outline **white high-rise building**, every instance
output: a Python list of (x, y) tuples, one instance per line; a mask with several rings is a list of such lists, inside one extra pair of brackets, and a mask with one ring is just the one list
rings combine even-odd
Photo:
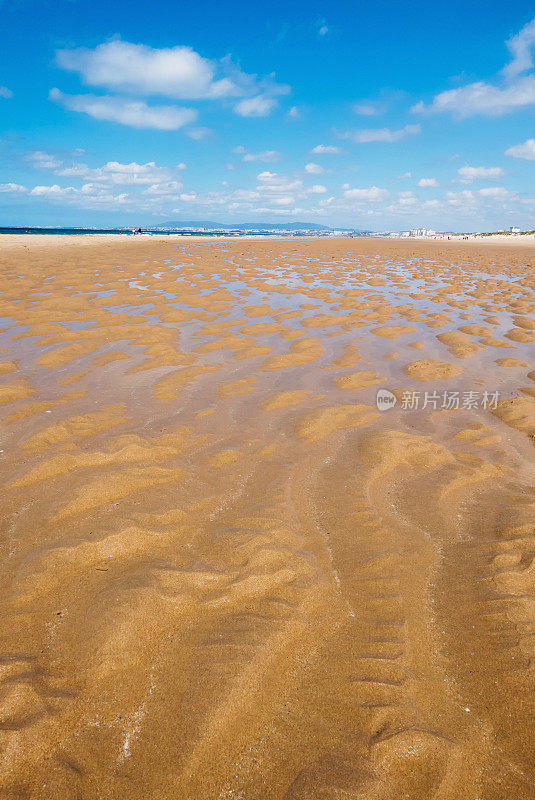
[(430, 229), (422, 228), (416, 228), (410, 230), (410, 236), (416, 237), (420, 237), (431, 236), (435, 235), (435, 231)]

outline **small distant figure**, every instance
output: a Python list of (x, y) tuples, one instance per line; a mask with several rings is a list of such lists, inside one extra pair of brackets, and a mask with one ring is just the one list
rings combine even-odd
[(142, 229), (140, 228), (138, 228), (137, 233), (140, 234), (142, 233)]

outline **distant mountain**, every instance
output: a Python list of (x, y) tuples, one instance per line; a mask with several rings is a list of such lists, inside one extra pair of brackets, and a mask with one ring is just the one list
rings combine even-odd
[[(184, 221), (174, 220), (161, 223), (152, 229), (166, 229), (203, 228), (225, 230), (275, 230), (298, 231), (308, 230), (321, 231), (330, 231), (334, 230), (326, 225), (310, 222), (278, 223), (257, 222), (235, 223), (224, 223), (209, 221), (198, 220), (192, 221)], [(337, 230), (346, 230), (342, 229), (337, 228)]]

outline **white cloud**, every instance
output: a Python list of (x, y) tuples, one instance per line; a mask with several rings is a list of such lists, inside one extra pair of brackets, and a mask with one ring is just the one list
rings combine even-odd
[(484, 179), (496, 179), (506, 175), (503, 169), (499, 167), (479, 167), (466, 166), (459, 168), (458, 173), (461, 183), (470, 183), (475, 180)]
[(414, 213), (415, 208), (418, 204), (418, 200), (411, 191), (402, 191), (398, 193), (398, 197), (397, 201), (388, 207), (388, 210), (394, 213), (405, 214), (410, 213)]
[(101, 167), (93, 169), (82, 163), (54, 170), (56, 175), (70, 177), (77, 177), (83, 180), (99, 183), (107, 183), (117, 185), (151, 185), (155, 183), (162, 184), (171, 181), (180, 172), (185, 169), (185, 164), (180, 164), (173, 168), (157, 167), (154, 161), (143, 164), (139, 164), (135, 162), (128, 164), (123, 164), (119, 162), (108, 162)]
[(298, 200), (321, 194), (325, 191), (323, 187), (318, 186), (305, 189), (302, 180), (294, 174), (289, 175), (265, 170), (256, 176), (257, 184), (254, 189), (239, 188), (228, 192), (210, 192), (197, 196), (195, 202), (209, 209), (213, 206), (227, 205), (233, 211), (239, 208), (245, 213), (252, 212), (260, 200), (263, 208), (273, 208), (274, 210), (288, 207)]
[(253, 162), (274, 163), (281, 160), (282, 156), (280, 152), (273, 150), (268, 150), (255, 153), (250, 151), (242, 145), (232, 148), (232, 154), (241, 155), (244, 162)]
[(474, 202), (475, 198), (472, 190), (463, 190), (459, 192), (454, 192), (448, 191), (445, 196), (448, 204), (456, 207), (460, 207), (470, 205)]
[(87, 85), (102, 87), (127, 94), (144, 95), (158, 94), (177, 99), (218, 99), (256, 94), (260, 91), (272, 94), (287, 93), (288, 87), (274, 82), (271, 78), (259, 80), (257, 76), (246, 74), (233, 64), (229, 56), (219, 60), (210, 60), (203, 57), (190, 47), (184, 46), (157, 49), (144, 45), (118, 40), (113, 40), (101, 44), (93, 49), (86, 48), (64, 49), (56, 52), (56, 62), (61, 68), (78, 73)]
[(432, 200), (427, 200), (423, 202), (422, 207), (423, 210), (434, 210), (438, 209), (442, 207), (442, 205), (440, 201), (436, 199), (430, 199)]
[(299, 110), (296, 106), (292, 106), (287, 113), (288, 118), (293, 120), (297, 120), (301, 118), (301, 114)]
[(43, 151), (33, 151), (24, 156), (24, 160), (28, 162), (37, 169), (44, 169), (46, 170), (59, 168), (63, 162), (54, 155)]
[(135, 128), (165, 130), (175, 130), (194, 121), (197, 117), (197, 111), (193, 109), (170, 106), (149, 106), (143, 101), (135, 101), (120, 97), (84, 95), (66, 95), (54, 87), (49, 94), (50, 99), (73, 111), (85, 113), (96, 119), (115, 122)]
[(277, 105), (277, 101), (272, 97), (262, 94), (251, 98), (247, 98), (240, 101), (234, 106), (234, 111), (239, 115), (245, 117), (263, 117), (268, 116)]
[(195, 128), (191, 128), (185, 131), (186, 136), (196, 141), (201, 141), (209, 138), (213, 136), (213, 132), (210, 128), (204, 127), (197, 127)]
[(66, 203), (88, 209), (108, 208), (113, 209), (121, 207), (149, 210), (151, 206), (151, 200), (147, 200), (145, 206), (136, 199), (131, 198), (125, 193), (114, 195), (106, 189), (89, 183), (77, 188), (72, 186), (62, 187), (57, 184), (47, 186), (43, 185), (35, 186), (30, 192), (31, 196), (62, 203)]
[[(82, 164), (52, 169), (55, 174), (65, 174), (87, 181), (80, 186), (53, 184), (34, 186), (28, 194), (35, 200), (88, 209), (121, 209), (127, 212), (147, 211), (152, 214), (169, 214), (177, 202), (194, 206), (206, 213), (226, 211), (239, 214), (269, 212), (288, 216), (294, 213), (322, 214), (321, 203), (309, 202), (315, 197), (320, 198), (327, 190), (319, 184), (305, 188), (298, 173), (287, 175), (269, 171), (260, 172), (257, 176), (257, 186), (253, 188), (225, 189), (200, 194), (191, 190), (183, 190), (181, 182), (177, 179), (165, 180), (165, 168), (157, 167), (151, 163), (144, 165), (122, 165), (117, 162), (109, 162), (103, 167), (94, 169)], [(115, 186), (123, 182), (127, 184), (124, 190), (114, 191)], [(17, 190), (13, 184), (2, 188), (5, 192)], [(307, 208), (299, 208), (300, 199), (307, 200)], [(181, 167), (172, 167), (169, 171), (177, 175)], [(156, 179), (151, 183), (147, 182), (152, 178)]]
[(261, 192), (257, 190), (236, 189), (229, 195), (229, 199), (240, 202), (241, 203), (259, 200), (262, 196)]
[(267, 213), (286, 214), (295, 213), (318, 214), (323, 213), (320, 204), (299, 209), (298, 200), (309, 200), (313, 197), (323, 195), (326, 191), (324, 186), (316, 185), (305, 189), (301, 180), (292, 175), (288, 175), (267, 171), (257, 174), (258, 184), (255, 189), (238, 189), (220, 192), (215, 191), (204, 194), (188, 193), (189, 200), (199, 207), (203, 207), (209, 214), (211, 210), (217, 211), (223, 207), (230, 212), (238, 212), (242, 214), (257, 213)]
[(418, 186), (421, 188), (427, 188), (436, 187), (439, 185), (436, 179), (434, 178), (423, 178), (418, 181)]
[(509, 200), (519, 200), (518, 196), (515, 192), (510, 192), (503, 187), (486, 187), (475, 192), (471, 190), (465, 190), (458, 192), (447, 192), (445, 197), (448, 205), (458, 208), (473, 209), (477, 208), (479, 199), (499, 202)]
[(412, 178), (412, 174), (411, 172), (408, 172), (398, 175), (398, 179), (407, 179)]
[(29, 193), (31, 197), (56, 203), (72, 205), (87, 209), (122, 209), (128, 211), (142, 211), (162, 213), (166, 202), (176, 200), (177, 195), (168, 193), (165, 186), (151, 188), (140, 194), (129, 194), (125, 192), (114, 194), (107, 185), (92, 183), (86, 183), (79, 187), (69, 186), (63, 187), (57, 184), (49, 185), (37, 185)]
[(364, 116), (375, 116), (379, 115), (384, 112), (375, 105), (370, 103), (358, 103), (353, 106), (353, 111), (357, 114)]
[(305, 171), (310, 174), (319, 174), (324, 172), (325, 171), (323, 167), (317, 164), (310, 162), (312, 163), (307, 163), (305, 167)]
[(189, 47), (177, 47), (158, 50), (146, 46), (120, 41), (111, 41), (98, 45), (95, 49), (81, 48), (60, 50), (55, 54), (58, 67), (79, 73), (86, 84), (134, 94), (162, 94), (170, 97), (191, 99), (228, 96), (236, 90), (229, 79), (215, 80), (215, 68), (209, 60), (203, 58)]
[(152, 184), (142, 192), (146, 195), (157, 196), (177, 195), (183, 187), (182, 183), (179, 181), (169, 181), (167, 182)]
[(505, 151), (505, 155), (526, 160), (530, 160), (535, 161), (535, 139), (527, 139), (524, 143), (513, 146), (509, 148)]
[(257, 177), (260, 180), (267, 181), (271, 181), (274, 179), (281, 177), (278, 173), (275, 173), (267, 171), (262, 171), (264, 172), (259, 173)]
[(421, 133), (421, 127), (418, 123), (417, 125), (406, 125), (404, 128), (395, 130), (387, 128), (377, 129), (366, 129), (351, 131), (347, 131), (339, 133), (340, 138), (348, 139), (356, 143), (386, 142), (391, 143), (399, 141), (407, 136)]
[(25, 193), (28, 191), (26, 187), (22, 185), (14, 183), (2, 183), (0, 186), (0, 193), (7, 193), (20, 194)]
[(431, 105), (426, 107), (422, 101), (414, 106), (411, 110), (418, 113), (437, 113), (450, 112), (458, 118), (464, 118), (477, 114), (485, 114), (491, 116), (498, 116), (535, 104), (535, 76), (529, 75), (519, 79), (513, 84), (502, 88), (483, 82), (475, 82), (464, 87), (445, 91), (435, 96)]
[(147, 186), (143, 194), (156, 195), (167, 195), (176, 193), (182, 186), (178, 178), (181, 172), (186, 168), (186, 164), (181, 163), (169, 168), (156, 166), (155, 162), (150, 162), (143, 164), (132, 162), (128, 164), (112, 161), (108, 162), (101, 167), (91, 168), (87, 164), (78, 162), (68, 166), (54, 156), (42, 151), (34, 151), (25, 157), (35, 168), (52, 171), (56, 176), (75, 178), (89, 182), (94, 186), (99, 185), (99, 190), (104, 185)]
[[(491, 186), (475, 191), (471, 189), (466, 189), (459, 191), (447, 191), (442, 198), (429, 199), (422, 202), (410, 191), (399, 192), (396, 201), (387, 207), (387, 211), (397, 215), (404, 216), (410, 215), (411, 220), (420, 220), (424, 224), (436, 226), (438, 220), (443, 225), (449, 214), (453, 212), (457, 214), (457, 220), (454, 225), (463, 225), (462, 219), (478, 220), (477, 225), (483, 228), (490, 225), (499, 226), (504, 224), (503, 217), (496, 216), (497, 222), (489, 222), (489, 215), (502, 215), (506, 212), (522, 213), (520, 205), (526, 202), (516, 192), (512, 192), (500, 186)], [(426, 212), (434, 212), (437, 221), (433, 224), (430, 217), (426, 223)]]
[(64, 189), (57, 184), (49, 186), (40, 185), (36, 186), (31, 190), (30, 194), (34, 196), (46, 196), (48, 195), (63, 196), (68, 193), (72, 193), (74, 191), (73, 187), (68, 187)]
[(510, 192), (503, 187), (489, 187), (478, 190), (478, 195), (495, 200), (504, 200), (509, 198), (512, 196)]
[(385, 200), (389, 195), (388, 191), (375, 186), (364, 188), (355, 188), (344, 191), (344, 197), (350, 200), (356, 200), (360, 202), (379, 202)]
[(512, 61), (504, 67), (503, 72), (506, 79), (510, 80), (522, 73), (533, 69), (532, 49), (535, 44), (535, 19), (525, 25), (519, 33), (509, 39), (506, 43), (513, 57)]
[(275, 205), (280, 206), (285, 206), (293, 204), (295, 203), (294, 197), (290, 196), (280, 196), (282, 197), (272, 198), (271, 202)]
[(419, 113), (440, 113), (449, 112), (460, 119), (482, 113), (489, 116), (499, 116), (535, 104), (535, 74), (521, 75), (526, 72), (532, 72), (534, 65), (531, 51), (535, 41), (535, 18), (523, 28), (517, 35), (510, 38), (506, 43), (513, 57), (510, 63), (505, 66), (501, 73), (501, 83), (491, 83), (478, 81), (456, 89), (447, 90), (436, 95), (427, 107), (422, 100), (413, 107), (412, 111)]
[(0, 98), (9, 99), (13, 98), (13, 92), (9, 88), (4, 86), (0, 86)]
[[(33, 196), (93, 209), (122, 207), (128, 210), (144, 210), (158, 212), (164, 203), (177, 199), (182, 187), (181, 175), (186, 166), (182, 163), (169, 167), (161, 167), (152, 162), (141, 164), (134, 162), (127, 164), (111, 161), (100, 167), (93, 168), (84, 163), (78, 162), (67, 166), (53, 155), (39, 151), (27, 155), (26, 159), (39, 168), (47, 170), (58, 176), (83, 181), (82, 186), (62, 186), (57, 183), (50, 185), (37, 185), (28, 193)], [(114, 189), (119, 186), (128, 188), (128, 194), (125, 190), (115, 195)]]
[(320, 36), (324, 36), (328, 33), (329, 29), (328, 26), (324, 25), (323, 25), (319, 28), (319, 30), (318, 32)]
[(242, 159), (245, 162), (255, 162), (272, 163), (276, 162), (280, 160), (282, 156), (278, 151), (272, 150), (268, 150), (257, 153), (245, 152)]
[(314, 147), (310, 152), (313, 154), (338, 154), (342, 152), (340, 148), (336, 146), (330, 145), (325, 145), (321, 144)]
[(302, 190), (303, 185), (302, 181), (283, 174), (265, 171), (258, 174), (257, 178), (263, 191), (271, 193), (275, 193), (286, 194), (290, 192)]
[(417, 203), (417, 199), (411, 191), (404, 191), (398, 193), (398, 203), (402, 206), (412, 206)]

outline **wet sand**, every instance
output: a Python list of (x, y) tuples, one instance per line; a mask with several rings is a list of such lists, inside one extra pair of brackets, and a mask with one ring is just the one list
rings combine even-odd
[[(89, 237), (4, 237), (0, 242), (0, 468), (3, 487), (0, 676), (1, 799), (14, 800), (431, 800), (532, 800), (535, 796), (534, 716), (535, 690), (535, 247), (457, 242), (366, 240), (201, 240)], [(387, 389), (398, 401), (384, 412), (375, 403), (379, 389)]]

